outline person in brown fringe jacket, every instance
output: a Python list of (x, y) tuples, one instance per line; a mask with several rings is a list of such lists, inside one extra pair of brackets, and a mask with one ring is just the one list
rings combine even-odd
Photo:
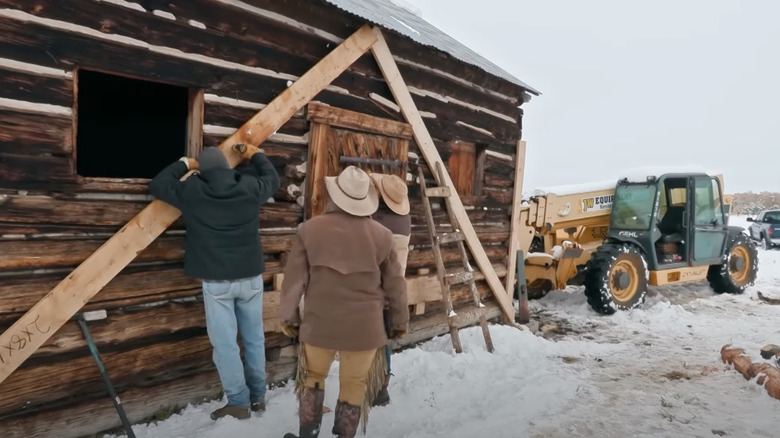
[[(408, 196), (408, 188), (403, 179), (396, 175), (371, 173), (370, 176), (378, 191), (381, 199), (379, 207), (372, 218), (390, 230), (393, 234), (394, 249), (397, 255), (402, 275), (405, 276), (411, 231), (410, 206)], [(390, 396), (388, 390), (389, 380), (391, 375), (391, 350), (389, 344), (384, 348), (387, 362), (387, 375), (380, 391), (372, 402), (372, 406), (384, 406), (390, 403)]]
[[(325, 380), (337, 352), (340, 360), (339, 392), (332, 433), (343, 438), (354, 437), (362, 417), (364, 434), (370, 405), (383, 384), (386, 374), (384, 347), (388, 340), (382, 314), (386, 301), (392, 318), (391, 339), (406, 335), (409, 318), (405, 284), (393, 245), (392, 232), (369, 217), (378, 208), (378, 195), (368, 175), (357, 167), (349, 166), (337, 177), (327, 177), (325, 181), (329, 199), (325, 214), (312, 218), (300, 226), (284, 270), (281, 298), (281, 319), (285, 335), (299, 338), (301, 345), (296, 386), (299, 403), (299, 436), (289, 433), (284, 438), (310, 438), (318, 436), (322, 418)], [(299, 307), (303, 296), (305, 301), (302, 319)]]

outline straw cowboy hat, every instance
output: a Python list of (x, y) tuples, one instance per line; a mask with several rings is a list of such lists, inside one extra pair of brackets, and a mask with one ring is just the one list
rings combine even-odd
[(355, 216), (369, 216), (376, 212), (378, 205), (378, 194), (369, 177), (364, 171), (354, 166), (348, 166), (336, 177), (326, 177), (325, 181), (328, 194), (335, 204), (344, 211)]
[(370, 176), (374, 182), (384, 201), (391, 210), (397, 214), (402, 215), (410, 214), (410, 206), (408, 196), (408, 188), (406, 184), (401, 178), (396, 175), (381, 174), (373, 172)]

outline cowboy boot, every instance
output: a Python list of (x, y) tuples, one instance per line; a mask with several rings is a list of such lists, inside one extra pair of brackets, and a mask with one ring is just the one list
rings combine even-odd
[(373, 401), (371, 405), (372, 407), (383, 406), (387, 406), (390, 402), (390, 398), (388, 390), (390, 375), (386, 375), (383, 385), (381, 389), (376, 396)]
[(343, 401), (339, 400), (337, 403), (335, 410), (334, 426), (331, 432), (339, 438), (354, 438), (356, 435), (361, 415), (361, 406), (350, 405)]
[(290, 433), (285, 434), (283, 438), (317, 438), (319, 434), (323, 412), (324, 392), (317, 383), (315, 388), (305, 388), (300, 396), (299, 407), (299, 434), (297, 435)]

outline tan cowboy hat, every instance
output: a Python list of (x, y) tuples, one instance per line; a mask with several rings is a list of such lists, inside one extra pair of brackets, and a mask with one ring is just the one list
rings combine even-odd
[(336, 177), (326, 177), (325, 181), (328, 194), (336, 205), (347, 213), (356, 216), (369, 216), (376, 212), (378, 205), (378, 194), (369, 177), (364, 171), (354, 166), (348, 166)]
[(410, 206), (408, 196), (408, 188), (405, 182), (399, 177), (395, 175), (372, 173), (370, 176), (374, 182), (384, 201), (392, 211), (400, 215), (405, 215), (410, 213)]

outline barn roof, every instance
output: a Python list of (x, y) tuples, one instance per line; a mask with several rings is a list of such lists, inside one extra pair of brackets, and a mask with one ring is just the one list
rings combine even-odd
[(323, 0), (343, 10), (382, 27), (396, 32), (420, 44), (441, 50), (461, 61), (477, 67), (488, 73), (517, 85), (537, 95), (541, 93), (498, 66), (451, 37), (420, 17), (388, 0)]

